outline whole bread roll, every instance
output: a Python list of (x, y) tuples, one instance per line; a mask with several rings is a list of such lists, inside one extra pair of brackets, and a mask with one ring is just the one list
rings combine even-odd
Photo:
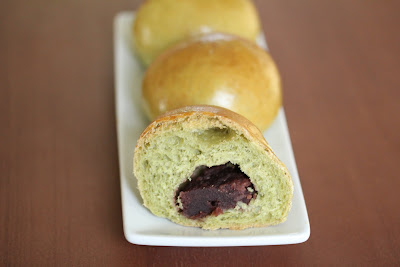
[(251, 0), (150, 0), (146, 0), (140, 7), (137, 12), (135, 21), (133, 25), (133, 32), (136, 50), (141, 59), (145, 65), (149, 65), (157, 56), (167, 48), (191, 36), (206, 32), (215, 31), (219, 31), (238, 35), (254, 41), (260, 30), (260, 24), (256, 10)]
[(212, 230), (221, 228), (238, 229), (274, 225), (285, 221), (290, 210), (293, 193), (293, 185), (289, 172), (283, 164), (275, 155), (256, 126), (242, 116), (224, 108), (204, 105), (205, 106), (189, 106), (171, 111), (159, 117), (146, 128), (139, 138), (134, 154), (134, 172), (144, 204), (151, 212), (158, 216), (167, 218), (176, 223), (187, 226), (193, 226)]
[(277, 68), (271, 56), (256, 44), (236, 36), (218, 33), (213, 33), (198, 37), (178, 45), (166, 51), (150, 66), (145, 74), (142, 86), (142, 92), (144, 99), (146, 112), (150, 120), (169, 110), (189, 105), (196, 105), (201, 104), (221, 106), (241, 114), (251, 121), (262, 131), (268, 127), (275, 117), (281, 105), (282, 98), (280, 76)]

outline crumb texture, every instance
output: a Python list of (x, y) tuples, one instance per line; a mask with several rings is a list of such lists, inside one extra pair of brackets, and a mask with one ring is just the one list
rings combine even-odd
[[(193, 115), (186, 117), (180, 117), (174, 120), (166, 121), (155, 126), (140, 139), (135, 151), (134, 166), (135, 174), (144, 204), (151, 212), (158, 216), (167, 218), (179, 224), (201, 227), (205, 229), (215, 229), (222, 228), (241, 229), (249, 227), (264, 226), (277, 224), (285, 220), (291, 205), (293, 185), (286, 169), (274, 156), (259, 143), (250, 141), (234, 124), (225, 123), (216, 117), (199, 116)], [(209, 216), (196, 220), (190, 219), (179, 212), (180, 207), (176, 203), (176, 195), (180, 185), (188, 180), (198, 166), (203, 165), (209, 167), (221, 165), (229, 162), (238, 166), (243, 173), (249, 177), (257, 193), (257, 197), (251, 199), (248, 205), (240, 202), (233, 208), (226, 210), (217, 216)]]

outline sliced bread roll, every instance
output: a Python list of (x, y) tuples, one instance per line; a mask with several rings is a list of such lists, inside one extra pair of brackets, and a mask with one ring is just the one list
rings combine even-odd
[(176, 223), (187, 226), (193, 226), (212, 230), (221, 228), (238, 229), (274, 225), (285, 221), (291, 206), (293, 191), (293, 185), (289, 172), (275, 155), (256, 126), (240, 115), (226, 109), (214, 106), (190, 106), (171, 111), (159, 117), (146, 128), (138, 140), (134, 155), (134, 172), (144, 204), (151, 212), (158, 216), (167, 218)]

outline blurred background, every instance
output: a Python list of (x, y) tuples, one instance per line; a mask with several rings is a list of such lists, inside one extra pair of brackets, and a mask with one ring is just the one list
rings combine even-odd
[(288, 246), (227, 248), (170, 248), (135, 246), (123, 239), (118, 162), (115, 123), (113, 49), (113, 18), (120, 11), (136, 9), (141, 2), (133, 0), (97, 1), (1, 0), (0, 6), (0, 265), (11, 266), (150, 265), (167, 265), (186, 266), (195, 264), (222, 265), (226, 264), (262, 266), (266, 263), (285, 265), (335, 264), (360, 265), (400, 265), (400, 215), (398, 208), (400, 145), (400, 34), (400, 2), (395, 0), (281, 1), (275, 0), (255, 1), (271, 53), (276, 61), (283, 79), (284, 104), (295, 155), (311, 224), (311, 237), (306, 243)]

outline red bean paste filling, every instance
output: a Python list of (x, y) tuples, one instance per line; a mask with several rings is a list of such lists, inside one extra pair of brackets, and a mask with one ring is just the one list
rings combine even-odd
[(197, 167), (191, 176), (191, 180), (184, 182), (179, 188), (176, 195), (176, 200), (180, 197), (181, 207), (179, 212), (183, 215), (191, 219), (199, 219), (211, 214), (215, 216), (222, 214), (225, 210), (230, 209), (235, 207), (239, 201), (248, 204), (257, 194), (248, 176), (242, 172), (238, 166), (229, 162), (220, 166), (207, 167), (203, 165)]

